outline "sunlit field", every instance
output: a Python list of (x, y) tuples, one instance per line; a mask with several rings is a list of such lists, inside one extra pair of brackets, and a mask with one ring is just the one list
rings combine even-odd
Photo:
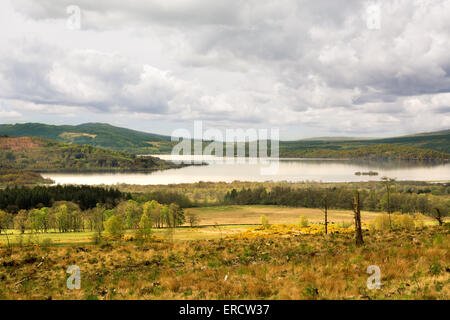
[[(199, 215), (201, 225), (228, 224), (260, 224), (261, 215), (265, 215), (269, 219), (270, 223), (277, 224), (294, 224), (298, 223), (299, 217), (304, 216), (312, 222), (323, 222), (323, 212), (321, 209), (284, 207), (268, 205), (257, 205), (237, 206), (228, 206), (206, 207), (188, 209), (185, 211), (195, 213)], [(354, 215), (353, 211), (347, 210), (328, 210), (328, 218), (330, 222), (340, 223), (341, 222), (349, 222), (353, 221)], [(361, 215), (362, 221), (369, 222), (380, 213), (376, 212), (361, 211)]]
[[(311, 234), (293, 233), (283, 227), (278, 226), (263, 236), (259, 234), (263, 228), (253, 227), (250, 236), (226, 235), (216, 240), (172, 241), (155, 237), (145, 243), (122, 241), (106, 242), (100, 245), (83, 245), (61, 246), (38, 244), (0, 249), (0, 277), (2, 284), (0, 291), (0, 299), (364, 299), (450, 299), (450, 281), (449, 230), (448, 225), (441, 227), (425, 227), (413, 230), (401, 230), (382, 232), (364, 231), (364, 245), (360, 247), (355, 246), (353, 232), (327, 234)], [(69, 265), (78, 265), (81, 271), (81, 290), (71, 290), (66, 289), (67, 271)], [(367, 268), (371, 265), (378, 265), (381, 271), (381, 288), (372, 290), (367, 287)], [(174, 233), (189, 239), (188, 230), (181, 230)], [(198, 231), (190, 237), (200, 237)]]
[[(187, 224), (173, 230), (163, 229), (153, 229), (153, 234), (158, 237), (175, 241), (220, 239), (227, 236), (243, 232), (261, 224), (261, 216), (264, 215), (268, 219), (270, 224), (280, 224), (297, 225), (301, 216), (305, 217), (309, 222), (316, 224), (323, 224), (323, 213), (322, 209), (304, 208), (292, 208), (288, 207), (256, 205), (240, 206), (219, 206), (194, 208), (186, 209), (186, 214), (190, 212), (197, 214), (199, 218), (198, 224), (192, 227)], [(8, 236), (0, 233), (0, 244), (6, 245), (8, 241), (13, 244), (39, 244), (43, 242), (47, 242), (53, 245), (80, 245), (90, 244), (95, 233), (90, 231), (62, 233), (51, 230), (46, 233), (32, 233), (28, 231), (21, 235), (18, 230), (8, 230)], [(328, 210), (328, 224), (333, 225), (352, 224), (354, 219), (354, 211), (346, 210)], [(381, 213), (377, 212), (361, 211), (362, 223), (368, 224)], [(437, 223), (429, 217), (424, 217), (424, 223), (431, 226)], [(131, 236), (134, 232), (128, 229), (125, 234)]]

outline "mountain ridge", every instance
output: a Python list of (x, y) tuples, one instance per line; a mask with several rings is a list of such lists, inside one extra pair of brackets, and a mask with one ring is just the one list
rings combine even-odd
[[(0, 124), (0, 134), (16, 137), (28, 136), (45, 138), (70, 144), (87, 145), (137, 154), (165, 154), (170, 153), (173, 147), (178, 142), (172, 142), (170, 136), (144, 132), (127, 128), (118, 127), (107, 123), (95, 122), (90, 122), (77, 125), (51, 125), (39, 123), (5, 124)], [(389, 144), (389, 145), (433, 150), (445, 153), (450, 153), (450, 129), (433, 132), (425, 132), (401, 136), (381, 138), (339, 137), (323, 137), (280, 141), (280, 155), (301, 157), (313, 154), (312, 150), (320, 151), (315, 154), (324, 154), (323, 150), (330, 150), (330, 154), (336, 151), (343, 151), (354, 150), (371, 146)]]

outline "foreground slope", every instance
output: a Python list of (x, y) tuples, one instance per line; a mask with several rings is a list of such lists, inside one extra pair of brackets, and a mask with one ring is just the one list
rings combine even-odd
[[(191, 299), (195, 300), (218, 299), (433, 299), (449, 300), (450, 293), (448, 265), (449, 261), (449, 227), (427, 227), (420, 230), (398, 230), (394, 232), (364, 232), (365, 244), (361, 247), (355, 247), (353, 234), (333, 234), (326, 236), (322, 234), (276, 235), (243, 239), (233, 237), (209, 241), (185, 241), (155, 240), (144, 243), (130, 242), (104, 242), (100, 245), (52, 246), (51, 242), (26, 246), (26, 238), (19, 247), (0, 247), (0, 275), (2, 282), (0, 299), (118, 299)], [(67, 275), (66, 270), (69, 265), (78, 265), (82, 273), (80, 290), (66, 290)], [(372, 265), (379, 266), (381, 273), (381, 287), (378, 291), (367, 288), (367, 268)]]

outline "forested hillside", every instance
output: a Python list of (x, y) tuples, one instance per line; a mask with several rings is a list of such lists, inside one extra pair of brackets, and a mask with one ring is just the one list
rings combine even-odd
[(282, 157), (303, 158), (338, 158), (361, 159), (381, 159), (386, 160), (390, 159), (407, 160), (445, 160), (450, 159), (450, 154), (430, 149), (426, 149), (389, 144), (375, 144), (377, 145), (372, 145), (355, 148), (354, 149), (350, 148), (335, 149), (331, 148), (316, 148), (312, 149), (306, 148), (291, 148), (287, 149), (285, 144), (280, 146), (280, 153)]
[(48, 171), (149, 171), (179, 167), (173, 163), (153, 157), (140, 158), (135, 155), (122, 152), (102, 149), (87, 145), (66, 144), (42, 138), (32, 137), (22, 137), (18, 138), (6, 137), (0, 137), (0, 170), (11, 170)]
[(341, 140), (338, 138), (324, 138), (310, 139), (291, 141), (282, 141), (280, 144), (280, 152), (283, 154), (301, 154), (305, 150), (332, 150), (337, 151), (350, 150), (379, 145), (389, 145), (392, 149), (396, 146), (401, 146), (422, 149), (430, 149), (449, 154), (450, 152), (450, 130), (436, 132), (419, 134), (399, 137), (375, 139), (341, 138)]
[[(311, 158), (347, 158), (380, 159), (431, 160), (441, 160), (450, 158), (450, 130), (389, 138), (372, 139), (350, 138), (321, 138), (290, 141), (280, 141), (280, 157)], [(169, 154), (177, 143), (171, 141), (171, 137), (116, 127), (108, 124), (98, 123), (89, 123), (76, 126), (59, 126), (34, 123), (25, 123), (27, 124), (0, 125), (0, 134), (16, 137), (30, 136), (50, 139), (71, 144), (89, 145), (136, 154)], [(206, 147), (211, 142), (204, 142), (202, 146)]]

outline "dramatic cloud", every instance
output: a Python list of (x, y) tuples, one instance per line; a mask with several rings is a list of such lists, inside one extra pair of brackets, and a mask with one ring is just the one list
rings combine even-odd
[(281, 133), (290, 138), (315, 135), (341, 134), (352, 135), (395, 134), (444, 129), (450, 127), (450, 0), (403, 0), (368, 2), (354, 0), (338, 1), (257, 1), (194, 0), (106, 1), (80, 0), (76, 2), (81, 11), (81, 30), (71, 31), (65, 27), (68, 16), (67, 7), (73, 1), (29, 0), (16, 0), (0, 4), (6, 22), (15, 26), (13, 34), (0, 41), (0, 97), (12, 112), (22, 113), (19, 105), (63, 106), (67, 108), (81, 108), (87, 112), (119, 115), (126, 126), (133, 127), (138, 119), (146, 119), (174, 121), (173, 127), (198, 119), (207, 120), (211, 126), (279, 126), (286, 129)]

